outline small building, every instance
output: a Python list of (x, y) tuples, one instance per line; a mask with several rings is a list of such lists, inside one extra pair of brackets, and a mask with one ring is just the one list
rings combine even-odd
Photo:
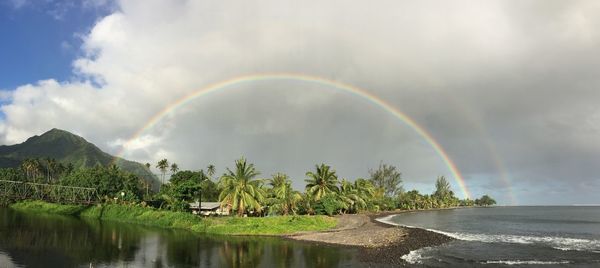
[(221, 216), (224, 215), (228, 215), (230, 214), (230, 210), (229, 206), (221, 207), (221, 203), (219, 202), (200, 202), (196, 201), (196, 202), (189, 203), (191, 209), (193, 214), (201, 215), (206, 216), (217, 215)]

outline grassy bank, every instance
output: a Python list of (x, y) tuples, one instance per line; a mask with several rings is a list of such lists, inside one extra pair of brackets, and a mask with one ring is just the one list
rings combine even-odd
[(337, 225), (337, 219), (325, 216), (286, 216), (264, 217), (250, 217), (244, 218), (232, 217), (202, 218), (189, 213), (168, 211), (145, 207), (108, 204), (93, 206), (64, 205), (37, 201), (25, 201), (10, 205), (12, 209), (26, 212), (47, 213), (75, 216), (79, 217), (160, 227), (184, 229), (199, 233), (227, 235), (278, 235), (289, 234), (301, 231), (314, 231), (331, 229)]

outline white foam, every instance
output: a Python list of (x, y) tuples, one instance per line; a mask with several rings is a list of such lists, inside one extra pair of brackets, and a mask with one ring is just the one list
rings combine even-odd
[(543, 236), (545, 237), (537, 236), (531, 236), (509, 235), (501, 234), (497, 235), (481, 234), (459, 233), (444, 232), (436, 230), (437, 232), (459, 240), (484, 242), (487, 243), (502, 243), (525, 244), (543, 244), (564, 251), (572, 250), (579, 251), (592, 251), (600, 249), (600, 240), (596, 240), (576, 238), (561, 237)]
[(423, 254), (426, 250), (430, 249), (429, 247), (425, 247), (420, 249), (411, 251), (407, 254), (404, 255), (400, 258), (402, 259), (408, 263), (413, 264), (421, 264), (423, 259), (424, 259)]
[[(496, 234), (498, 235), (486, 234), (458, 233), (441, 231), (439, 230), (422, 228), (426, 230), (442, 234), (459, 240), (470, 241), (474, 241), (488, 243), (503, 243), (526, 244), (544, 244), (557, 249), (566, 251), (570, 250), (581, 251), (591, 251), (593, 252), (600, 251), (600, 240), (562, 237), (542, 236), (526, 236), (516, 235)], [(378, 221), (387, 224), (412, 228), (420, 228), (415, 226), (403, 225), (390, 221), (395, 215), (388, 216), (376, 219)]]
[(567, 261), (545, 261), (531, 260), (527, 261), (521, 260), (496, 260), (494, 261), (487, 261), (483, 263), (486, 264), (496, 264), (517, 265), (549, 265), (564, 264), (568, 264), (571, 262)]

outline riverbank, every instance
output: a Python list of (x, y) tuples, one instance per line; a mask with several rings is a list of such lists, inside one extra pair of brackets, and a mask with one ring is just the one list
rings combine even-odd
[(79, 217), (89, 219), (137, 224), (166, 228), (172, 228), (188, 230), (196, 233), (224, 235), (261, 235), (280, 236), (288, 239), (347, 247), (359, 248), (360, 260), (366, 263), (371, 263), (379, 265), (402, 265), (406, 264), (400, 257), (420, 248), (435, 246), (451, 241), (450, 237), (423, 229), (402, 227), (383, 223), (377, 220), (384, 217), (414, 211), (391, 211), (378, 213), (350, 214), (333, 217), (325, 216), (286, 216), (264, 217), (225, 217), (203, 218), (189, 213), (160, 210), (146, 207), (109, 204), (90, 206), (66, 205), (34, 201), (27, 201), (9, 205), (12, 209), (25, 212), (47, 213)]
[(38, 213), (47, 213), (79, 217), (83, 218), (145, 225), (157, 227), (183, 229), (198, 233), (222, 235), (286, 235), (298, 232), (322, 231), (334, 228), (338, 222), (336, 218), (325, 216), (287, 216), (265, 217), (248, 217), (244, 218), (234, 217), (215, 217), (203, 218), (190, 213), (161, 210), (147, 207), (110, 204), (88, 206), (56, 204), (39, 201), (25, 201), (9, 205), (9, 207), (18, 211)]
[(384, 217), (414, 211), (389, 211), (380, 213), (358, 214), (338, 216), (338, 227), (335, 229), (318, 232), (295, 234), (286, 237), (290, 239), (342, 246), (348, 246), (360, 248), (360, 260), (367, 263), (371, 263), (379, 265), (404, 265), (408, 264), (400, 258), (414, 250), (426, 247), (430, 247), (440, 245), (448, 242), (454, 239), (441, 234), (418, 228), (401, 227), (384, 223), (377, 220)]

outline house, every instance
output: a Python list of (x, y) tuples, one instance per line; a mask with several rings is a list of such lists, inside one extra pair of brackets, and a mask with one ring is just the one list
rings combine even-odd
[(221, 203), (219, 202), (200, 202), (196, 201), (196, 202), (189, 203), (191, 209), (193, 214), (197, 214), (205, 216), (216, 215), (229, 215), (230, 213), (230, 208), (229, 206), (221, 207)]

